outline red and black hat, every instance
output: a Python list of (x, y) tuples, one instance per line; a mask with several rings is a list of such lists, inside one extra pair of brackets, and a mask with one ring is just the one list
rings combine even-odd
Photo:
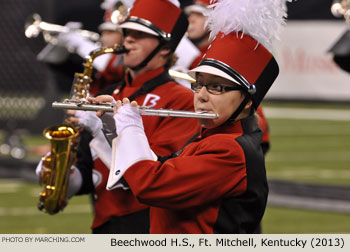
[(161, 41), (170, 42), (171, 50), (174, 51), (183, 36), (187, 30), (188, 25), (188, 21), (186, 16), (178, 6), (168, 0), (136, 0), (128, 16), (120, 28), (124, 28), (136, 30), (151, 34), (160, 38)]
[(265, 95), (278, 75), (279, 71), (278, 64), (270, 52), (262, 45), (257, 43), (257, 41), (248, 35), (241, 36), (241, 34), (231, 33), (226, 35), (219, 33), (209, 46), (207, 51), (202, 60), (197, 67), (190, 71), (189, 74), (194, 78), (196, 72), (204, 72), (219, 76), (230, 80), (239, 85), (252, 96), (254, 107), (258, 106)]
[(188, 73), (194, 78), (197, 72), (203, 72), (219, 76), (227, 79), (241, 86), (248, 93), (252, 100), (256, 109), (278, 76), (279, 70), (278, 64), (271, 53), (272, 42), (277, 39), (285, 22), (286, 12), (286, 1), (292, 0), (256, 0), (252, 1), (242, 0), (216, 0), (210, 2), (206, 16), (208, 16), (207, 23), (211, 32), (210, 37), (212, 41), (198, 66)]
[(207, 7), (210, 5), (211, 0), (195, 0), (193, 4), (186, 6), (184, 10), (187, 15), (188, 15), (192, 12), (196, 12), (204, 14), (208, 9)]

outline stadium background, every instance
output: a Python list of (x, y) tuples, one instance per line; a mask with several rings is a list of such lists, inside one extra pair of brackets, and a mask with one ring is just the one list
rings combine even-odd
[[(81, 21), (84, 29), (96, 31), (104, 13), (99, 9), (100, 0), (59, 1), (55, 0), (0, 0), (0, 12), (2, 19), (0, 23), (0, 197), (0, 233), (90, 233), (89, 227), (92, 218), (89, 198), (84, 196), (74, 198), (63, 212), (53, 216), (49, 216), (37, 210), (36, 206), (41, 188), (34, 174), (35, 167), (40, 157), (36, 153), (37, 148), (48, 142), (41, 135), (42, 130), (46, 127), (62, 121), (63, 112), (51, 109), (51, 102), (60, 99), (67, 94), (74, 71), (81, 71), (81, 60), (73, 55), (66, 64), (58, 66), (47, 65), (36, 60), (36, 56), (46, 44), (42, 38), (28, 39), (24, 36), (24, 24), (27, 17), (34, 13), (39, 13), (44, 21), (63, 25), (69, 21)], [(297, 78), (303, 73), (293, 73), (290, 79), (281, 79), (278, 88), (271, 90), (273, 94), (262, 104), (270, 125), (271, 139), (271, 149), (267, 156), (267, 170), (270, 188), (269, 204), (262, 225), (264, 233), (350, 233), (350, 102), (350, 75), (339, 68), (330, 74), (335, 81), (316, 89), (324, 90), (322, 94), (315, 96), (315, 87), (304, 83), (305, 88), (293, 88), (293, 83), (304, 81)], [(321, 36), (328, 37), (329, 49), (335, 43), (344, 30), (348, 29), (343, 19), (333, 17), (330, 11), (332, 0), (300, 0), (288, 5), (288, 24), (315, 25), (332, 24), (337, 30), (337, 36), (326, 32)], [(332, 55), (326, 51), (320, 51), (320, 56), (331, 60)], [(316, 35), (314, 43), (321, 43)], [(341, 88), (334, 88), (336, 84), (342, 85)], [(191, 1), (182, 1), (183, 6)], [(329, 98), (334, 89), (336, 93)], [(301, 33), (300, 40), (304, 39)], [(288, 87), (293, 91), (283, 88)]]

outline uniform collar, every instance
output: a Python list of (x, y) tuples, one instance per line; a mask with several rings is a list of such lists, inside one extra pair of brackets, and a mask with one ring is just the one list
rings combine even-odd
[(205, 138), (211, 135), (218, 134), (241, 134), (239, 135), (250, 133), (256, 131), (258, 128), (257, 120), (254, 114), (246, 118), (230, 123), (225, 123), (215, 128), (211, 129), (202, 128), (200, 136), (200, 138)]

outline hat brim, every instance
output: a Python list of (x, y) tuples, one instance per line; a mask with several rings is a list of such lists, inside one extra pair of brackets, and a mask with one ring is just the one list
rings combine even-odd
[(159, 35), (159, 34), (144, 25), (138, 23), (132, 22), (125, 22), (119, 26), (121, 27), (119, 28), (126, 29), (130, 29), (139, 31), (153, 35), (158, 37)]
[(200, 5), (191, 5), (186, 7), (185, 7), (184, 11), (188, 16), (191, 12), (195, 12), (203, 14), (207, 11), (209, 10), (204, 6)]
[(120, 27), (120, 25), (114, 24), (110, 22), (105, 22), (101, 24), (98, 27), (99, 31), (107, 31), (105, 30), (113, 31), (117, 31)]
[(196, 79), (196, 73), (199, 72), (206, 73), (222, 77), (231, 81), (238, 85), (242, 86), (242, 85), (229, 75), (226, 73), (212, 66), (205, 65), (201, 65), (189, 71), (188, 73), (192, 78)]

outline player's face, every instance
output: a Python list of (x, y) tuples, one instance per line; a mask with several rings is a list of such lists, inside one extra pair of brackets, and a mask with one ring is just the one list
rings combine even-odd
[(189, 15), (188, 19), (189, 21), (189, 26), (187, 32), (189, 39), (193, 40), (198, 39), (204, 36), (207, 32), (204, 28), (205, 23), (207, 18), (200, 13), (196, 12), (191, 12)]
[(122, 32), (120, 31), (114, 31), (106, 30), (101, 33), (101, 42), (102, 46), (111, 48), (112, 47), (116, 44), (120, 45), (122, 42)]
[(218, 76), (206, 73), (198, 73), (196, 80), (199, 83), (204, 86), (201, 89), (196, 91), (194, 97), (194, 103), (195, 111), (203, 111), (209, 113), (215, 113), (219, 114), (219, 118), (215, 119), (199, 119), (200, 125), (204, 128), (214, 128), (219, 126), (228, 120), (242, 102), (244, 98), (242, 91), (238, 90), (225, 91), (221, 93), (216, 92), (215, 94), (208, 92), (206, 85), (210, 85), (215, 86), (220, 85), (224, 87), (236, 87), (238, 85), (229, 80)]
[(124, 38), (124, 47), (130, 51), (126, 54), (124, 54), (124, 64), (129, 67), (134, 67), (138, 65), (157, 47), (159, 43), (158, 39), (154, 36), (140, 31), (129, 29), (125, 29)]

